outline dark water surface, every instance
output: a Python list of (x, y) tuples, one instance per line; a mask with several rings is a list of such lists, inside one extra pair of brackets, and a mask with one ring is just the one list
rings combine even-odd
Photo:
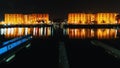
[[(16, 57), (10, 62), (1, 64), (1, 65), (14, 66), (18, 67), (30, 66), (44, 68), (60, 68), (60, 63), (59, 64), (60, 58), (59, 59), (60, 55), (59, 53), (62, 53), (60, 49), (59, 51), (59, 46), (61, 46), (61, 42), (63, 43), (65, 48), (68, 64), (70, 68), (90, 67), (112, 67), (110, 66), (116, 67), (120, 67), (120, 57), (114, 57), (117, 55), (109, 54), (108, 51), (107, 51), (100, 47), (96, 46), (91, 43), (92, 40), (97, 40), (105, 43), (119, 50), (120, 48), (119, 44), (120, 40), (119, 38), (120, 34), (120, 30), (119, 29), (107, 28), (89, 29), (87, 28), (75, 28), (58, 29), (54, 29), (51, 27), (39, 28), (41, 27), (27, 28), (28, 27), (21, 28), (15, 27), (17, 28), (1, 28), (0, 31), (1, 35), (4, 35), (3, 39), (0, 40), (4, 41), (25, 35), (32, 34), (33, 38), (31, 42), (31, 46), (29, 48), (25, 48), (20, 51), (16, 53)], [(61, 65), (61, 68), (63, 68), (64, 68), (64, 64), (63, 67)]]

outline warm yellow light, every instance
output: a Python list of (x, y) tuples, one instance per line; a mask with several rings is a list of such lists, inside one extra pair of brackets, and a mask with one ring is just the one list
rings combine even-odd
[(43, 23), (49, 24), (49, 15), (47, 14), (5, 14), (5, 24), (34, 24), (41, 23), (39, 22), (43, 20), (45, 22)]
[(93, 20), (94, 21), (98, 22), (95, 24), (116, 24), (116, 15), (119, 13), (101, 13), (93, 14), (79, 13), (69, 13), (68, 16), (68, 24), (92, 24)]
[(107, 39), (116, 38), (117, 36), (117, 34), (116, 29), (99, 29), (95, 30), (91, 29), (68, 29), (68, 34), (69, 38), (78, 38), (82, 39), (87, 38), (94, 38), (103, 39)]

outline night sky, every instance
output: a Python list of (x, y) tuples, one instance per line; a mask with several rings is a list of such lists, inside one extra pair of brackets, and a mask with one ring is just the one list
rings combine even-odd
[(1, 13), (0, 11), (1, 16), (5, 13), (48, 13), (50, 14), (50, 18), (53, 19), (63, 19), (67, 18), (67, 13), (74, 12), (85, 12), (89, 13), (100, 12), (119, 12), (120, 10), (120, 1), (114, 0), (0, 0), (0, 9)]

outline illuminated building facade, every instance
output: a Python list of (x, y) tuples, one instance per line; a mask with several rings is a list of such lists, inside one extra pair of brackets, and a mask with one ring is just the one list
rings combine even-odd
[(117, 23), (116, 20), (117, 13), (97, 13), (96, 18), (98, 24), (116, 24)]
[(69, 13), (68, 16), (68, 24), (115, 24), (117, 23), (116, 19), (116, 15), (117, 17), (118, 13), (98, 13), (94, 14), (80, 13)]
[(5, 18), (3, 19), (5, 19), (5, 23), (8, 24), (33, 24), (44, 23), (49, 24), (49, 15), (47, 14), (5, 14)]
[(5, 14), (4, 18), (5, 16), (4, 20), (5, 18), (5, 23), (8, 24), (20, 24), (24, 23), (24, 18), (23, 20), (24, 16), (23, 14)]

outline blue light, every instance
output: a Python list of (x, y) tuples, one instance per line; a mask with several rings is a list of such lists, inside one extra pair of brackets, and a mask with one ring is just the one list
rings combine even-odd
[(21, 38), (16, 38), (5, 42), (3, 42), (3, 45), (5, 45), (9, 43), (13, 42), (20, 39)]
[(22, 39), (21, 42), (22, 43), (28, 40), (26, 39)]
[[(25, 37), (24, 35), (23, 37), (15, 38), (5, 42), (3, 42), (3, 46), (10, 43), (20, 39)], [(26, 35), (26, 37), (27, 37), (27, 36)]]
[(14, 43), (8, 45), (8, 50), (10, 50), (15, 47), (20, 45), (21, 44), (25, 42), (32, 37), (28, 37), (28, 39), (25, 38)]
[[(10, 50), (22, 44), (23, 43), (24, 43), (32, 38), (30, 35), (29, 36), (25, 36), (17, 38), (4, 42), (3, 41), (3, 46), (5, 47), (0, 48), (0, 55), (8, 51), (9, 50)], [(5, 45), (7, 46), (4, 46)]]
[(8, 50), (10, 50), (15, 47), (22, 43), (21, 41), (18, 41), (9, 45), (8, 46)]
[(7, 46), (0, 48), (0, 55), (6, 52), (7, 52)]

